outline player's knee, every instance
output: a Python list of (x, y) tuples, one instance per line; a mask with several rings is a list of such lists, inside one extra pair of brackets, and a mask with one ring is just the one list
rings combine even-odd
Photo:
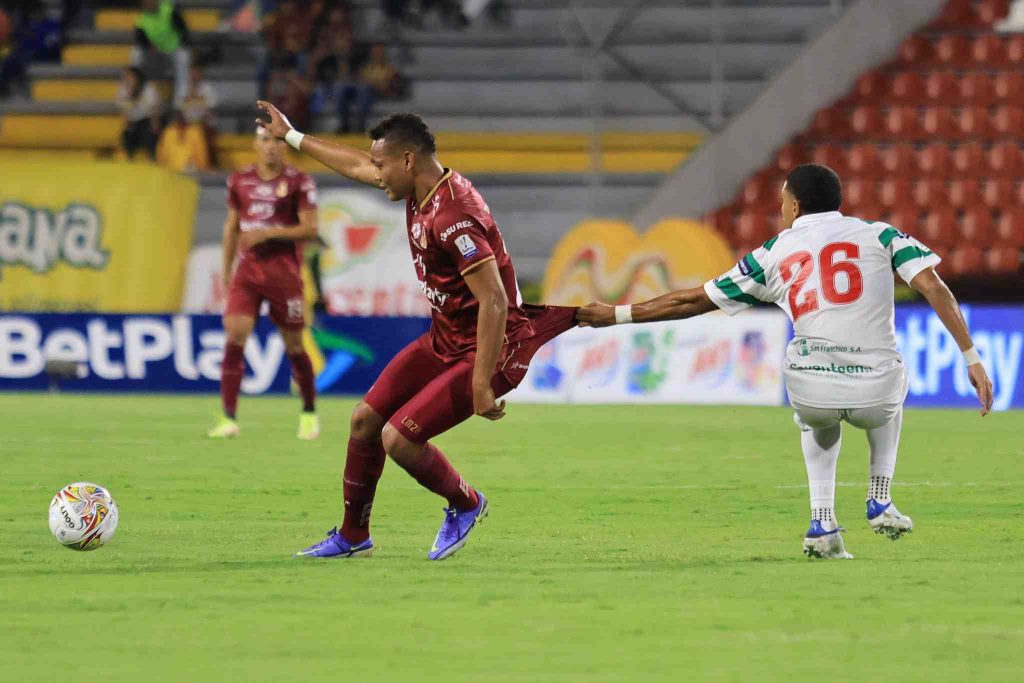
[(382, 439), (385, 452), (400, 465), (405, 465), (416, 458), (423, 447), (410, 441), (395, 428), (390, 424), (386, 424), (382, 432)]
[(381, 439), (384, 420), (364, 402), (360, 402), (355, 407), (352, 412), (350, 420), (350, 434), (355, 438), (366, 441), (376, 441)]
[(290, 357), (301, 355), (305, 352), (305, 348), (300, 338), (300, 340), (296, 342), (287, 342), (285, 346), (286, 355)]
[(247, 329), (243, 328), (232, 328), (228, 327), (225, 331), (227, 342), (228, 343), (233, 345), (244, 346), (247, 340), (249, 333)]

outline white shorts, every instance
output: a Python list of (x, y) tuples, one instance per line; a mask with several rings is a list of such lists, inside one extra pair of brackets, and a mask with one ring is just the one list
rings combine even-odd
[(802, 431), (809, 431), (832, 428), (843, 421), (861, 429), (867, 430), (880, 428), (891, 422), (902, 410), (903, 401), (873, 406), (845, 409), (810, 407), (792, 401), (791, 404), (795, 411), (794, 421)]

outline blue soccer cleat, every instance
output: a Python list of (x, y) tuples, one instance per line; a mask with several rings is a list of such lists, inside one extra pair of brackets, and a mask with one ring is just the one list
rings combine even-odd
[(358, 544), (351, 544), (334, 528), (328, 532), (325, 539), (296, 553), (296, 557), (337, 558), (347, 558), (368, 557), (372, 555), (374, 547), (370, 537)]
[(477, 491), (479, 502), (477, 507), (473, 510), (460, 512), (453, 508), (444, 508), (445, 515), (446, 515), (428, 555), (429, 560), (443, 560), (460, 550), (466, 543), (469, 534), (483, 519), (488, 513), (488, 503), (483, 493)]
[(842, 529), (838, 527), (830, 531), (826, 531), (819, 520), (812, 520), (803, 542), (803, 553), (810, 558), (825, 559), (851, 559), (854, 557), (846, 551), (840, 533)]
[(872, 498), (867, 500), (866, 507), (866, 513), (869, 526), (878, 534), (883, 534), (895, 541), (905, 534), (913, 532), (913, 522), (911, 518), (901, 513), (892, 502), (882, 504)]

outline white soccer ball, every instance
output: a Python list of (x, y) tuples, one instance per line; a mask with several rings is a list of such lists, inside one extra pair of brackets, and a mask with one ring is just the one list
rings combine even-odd
[(86, 482), (77, 482), (63, 487), (52, 499), (49, 510), (49, 525), (54, 538), (64, 546), (76, 550), (95, 550), (110, 541), (114, 534), (118, 524), (118, 508), (110, 493), (104, 488), (95, 484)]

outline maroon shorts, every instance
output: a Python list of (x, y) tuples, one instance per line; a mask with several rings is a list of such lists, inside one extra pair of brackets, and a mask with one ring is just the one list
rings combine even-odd
[[(472, 379), (475, 356), (447, 364), (432, 351), (428, 333), (408, 345), (390, 362), (364, 398), (367, 405), (413, 443), (423, 443), (461, 423), (473, 415)], [(529, 338), (506, 345), (492, 381), (492, 387), (496, 396), (502, 396), (516, 387), (524, 378), (530, 362), (542, 345), (576, 325), (576, 308), (526, 305), (525, 309), (533, 324), (534, 334)]]
[(304, 328), (304, 315), (305, 303), (301, 275), (292, 267), (269, 267), (244, 261), (239, 266), (232, 280), (228, 293), (225, 315), (241, 315), (258, 318), (261, 303), (265, 300), (269, 302), (271, 321), (280, 328), (295, 330)]

